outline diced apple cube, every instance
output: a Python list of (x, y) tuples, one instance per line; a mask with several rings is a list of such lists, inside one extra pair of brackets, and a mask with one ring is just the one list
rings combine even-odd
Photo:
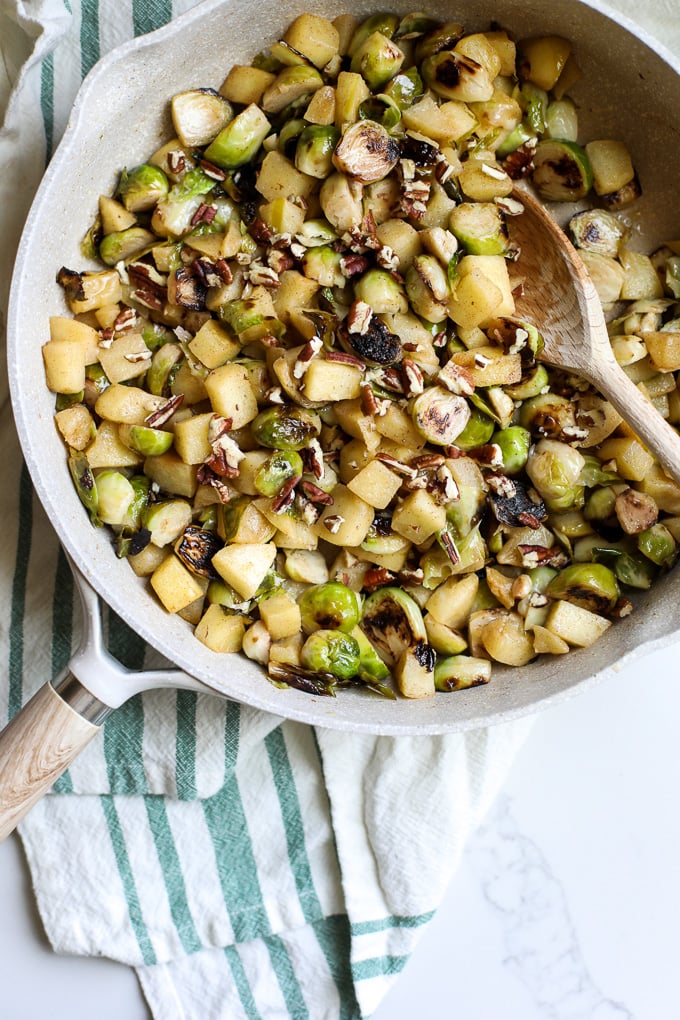
[(275, 641), (292, 636), (301, 630), (301, 613), (299, 605), (286, 593), (279, 593), (271, 596), (260, 603), (260, 616), (266, 626), (271, 638)]
[(207, 609), (196, 626), (194, 633), (197, 639), (213, 651), (220, 653), (234, 653), (241, 650), (245, 628), (245, 621), (243, 617), (235, 613), (231, 613), (222, 606), (217, 604), (212, 604)]
[(347, 488), (376, 509), (385, 509), (393, 499), (400, 487), (402, 480), (388, 467), (380, 461), (374, 460), (368, 463), (348, 484)]
[(198, 578), (185, 567), (176, 555), (172, 554), (165, 558), (154, 571), (150, 578), (151, 585), (161, 602), (168, 612), (177, 613), (203, 595), (203, 588)]
[(276, 546), (272, 543), (252, 543), (250, 544), (231, 544), (218, 551), (212, 559), (212, 564), (223, 579), (240, 594), (244, 601), (254, 596), (267, 573), (274, 563), (277, 551)]

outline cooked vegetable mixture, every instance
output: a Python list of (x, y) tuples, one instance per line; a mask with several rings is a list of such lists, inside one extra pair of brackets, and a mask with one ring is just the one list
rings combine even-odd
[(143, 164), (123, 169), (113, 195), (103, 195), (83, 252), (98, 268), (58, 271), (71, 315), (53, 316), (43, 358), (73, 481), (94, 525), (109, 525), (115, 547), (165, 607), (195, 625), (195, 637), (216, 652), (242, 652), (265, 667), (272, 681), (321, 695), (355, 684), (388, 696), (424, 697), (486, 683), (494, 661), (521, 668), (539, 655), (587, 646), (633, 608), (630, 595), (675, 563), (680, 539), (680, 492), (610, 406), (585, 381), (542, 365), (540, 325), (515, 316), (515, 298), (522, 288), (522, 253), (509, 241), (507, 218), (522, 214), (513, 183), (526, 177), (545, 200), (581, 202), (568, 227), (607, 308), (615, 356), (665, 417), (680, 423), (680, 247), (663, 247), (649, 256), (630, 249), (626, 220), (617, 214), (640, 195), (640, 186), (626, 145), (611, 139), (578, 142), (577, 106), (568, 96), (580, 73), (568, 40), (551, 36), (516, 41), (504, 30), (475, 32), (425, 16), (382, 13), (368, 18), (299, 16), (270, 50), (230, 70), (218, 90), (199, 82), (169, 103), (175, 135)]

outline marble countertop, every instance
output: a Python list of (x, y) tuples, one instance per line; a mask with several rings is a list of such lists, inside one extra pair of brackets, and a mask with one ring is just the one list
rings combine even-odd
[[(504, 787), (481, 828), (473, 836), (442, 907), (422, 937), (414, 955), (372, 1020), (451, 1020), (620, 1020), (669, 1020), (680, 1015), (680, 797), (680, 667), (678, 646), (651, 654), (591, 690), (538, 715)], [(109, 961), (58, 958), (46, 947), (34, 909), (19, 842), (14, 836), (0, 847), (0, 956), (3, 966), (0, 1015), (8, 1020), (92, 1020), (149, 1020), (133, 972)]]

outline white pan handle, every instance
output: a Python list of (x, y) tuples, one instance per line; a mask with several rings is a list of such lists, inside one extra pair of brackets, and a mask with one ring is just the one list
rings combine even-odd
[(105, 717), (111, 710), (93, 698), (71, 674), (67, 673), (59, 682), (44, 685), (16, 715), (0, 735), (0, 842), (8, 835), (31, 808), (48, 790), (98, 732)]

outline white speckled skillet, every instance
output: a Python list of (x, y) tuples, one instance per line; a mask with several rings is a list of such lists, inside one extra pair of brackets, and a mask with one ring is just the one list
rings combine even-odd
[[(43, 180), (30, 213), (18, 253), (9, 312), (9, 371), (17, 429), (35, 488), (78, 573), (85, 579), (86, 615), (96, 630), (98, 594), (148, 642), (185, 672), (131, 677), (103, 662), (98, 642), (91, 640), (73, 660), (68, 678), (42, 691), (0, 740), (0, 822), (0, 836), (9, 830), (97, 730), (102, 704), (115, 707), (138, 690), (169, 684), (205, 688), (263, 710), (316, 725), (383, 734), (431, 734), (497, 723), (543, 707), (582, 689), (644, 651), (676, 638), (680, 572), (671, 574), (638, 600), (637, 612), (615, 626), (592, 648), (546, 659), (519, 670), (496, 667), (490, 685), (421, 701), (388, 701), (357, 691), (344, 691), (336, 698), (320, 698), (271, 686), (254, 663), (240, 656), (219, 656), (193, 638), (190, 625), (162, 610), (124, 561), (116, 559), (106, 530), (92, 529), (72, 486), (61, 441), (53, 424), (53, 397), (45, 388), (40, 346), (48, 332), (48, 317), (65, 308), (54, 276), (59, 266), (83, 267), (79, 243), (92, 221), (99, 194), (114, 187), (119, 167), (138, 164), (168, 135), (167, 100), (182, 88), (220, 84), (232, 62), (246, 62), (304, 9), (334, 17), (343, 8), (364, 17), (377, 8), (370, 0), (271, 5), (254, 0), (208, 0), (170, 25), (107, 56), (91, 72), (79, 93), (66, 134)], [(677, 200), (680, 159), (680, 82), (678, 62), (635, 27), (595, 2), (567, 0), (458, 0), (454, 7), (432, 4), (433, 13), (460, 21), (471, 31), (497, 21), (518, 37), (555, 32), (572, 38), (584, 75), (573, 94), (578, 101), (582, 136), (623, 138), (633, 151), (645, 194), (631, 215), (642, 247), (680, 236), (680, 205)], [(411, 0), (396, 0), (384, 6), (406, 13), (412, 9)]]

